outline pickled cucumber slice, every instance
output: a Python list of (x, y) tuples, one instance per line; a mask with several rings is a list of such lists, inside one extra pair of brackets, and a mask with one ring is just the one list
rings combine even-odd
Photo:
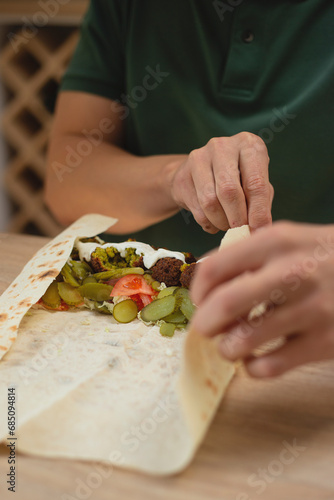
[(171, 314), (175, 311), (176, 307), (176, 297), (173, 295), (168, 295), (162, 298), (154, 300), (149, 304), (142, 309), (141, 314), (141, 319), (145, 322), (155, 322)]
[(55, 281), (51, 283), (51, 284), (48, 288), (44, 294), (42, 298), (43, 301), (48, 307), (57, 309), (61, 304), (61, 298), (58, 291), (58, 283)]
[(143, 276), (144, 278), (148, 283), (148, 284), (153, 285), (151, 284), (155, 281), (151, 274), (146, 273), (145, 272)]
[(71, 268), (67, 262), (62, 269), (61, 271), (61, 275), (63, 276), (65, 282), (73, 286), (74, 287), (78, 287), (81, 285), (80, 284), (77, 279), (73, 276), (71, 269)]
[(181, 311), (187, 319), (189, 322), (195, 312), (196, 308), (189, 298), (189, 299), (184, 300), (181, 304), (180, 309)]
[(137, 318), (138, 309), (136, 304), (133, 300), (129, 299), (117, 303), (114, 307), (113, 311), (113, 315), (116, 320), (117, 321), (121, 323), (128, 323), (132, 321)]
[(86, 283), (78, 288), (78, 290), (82, 296), (88, 299), (100, 302), (109, 301), (111, 297), (110, 297), (113, 287), (109, 285), (100, 283)]
[(181, 324), (187, 322), (187, 318), (186, 317), (180, 310), (176, 310), (175, 312), (165, 317), (164, 316), (164, 321), (168, 323), (172, 323), (176, 324), (180, 323)]
[(175, 324), (163, 322), (162, 323), (160, 326), (160, 333), (162, 336), (171, 337), (173, 336), (176, 328)]
[(82, 283), (84, 285), (88, 283), (97, 283), (97, 281), (94, 276), (89, 276), (85, 278)]
[(179, 324), (175, 324), (176, 329), (180, 329), (183, 330), (187, 328), (187, 323), (177, 323)]
[(172, 294), (180, 287), (175, 286), (171, 286), (171, 287), (164, 288), (164, 289), (160, 291), (157, 297), (159, 299)]
[(174, 292), (178, 305), (179, 303), (180, 310), (184, 315), (188, 321), (190, 320), (194, 313), (196, 309), (190, 298), (189, 291), (188, 289), (181, 287)]
[(92, 270), (89, 265), (85, 262), (83, 262), (71, 260), (70, 262), (72, 270), (72, 274), (74, 274), (75, 278), (77, 278), (80, 280), (84, 280), (91, 272), (92, 274)]
[(71, 306), (76, 306), (83, 303), (83, 298), (79, 292), (78, 289), (73, 287), (69, 284), (65, 282), (61, 282), (59, 283), (58, 284), (58, 291), (60, 296), (66, 304), (70, 305)]
[(112, 311), (107, 306), (102, 304), (99, 302), (95, 302), (94, 305), (96, 310), (100, 313), (111, 315), (112, 315)]
[(158, 281), (154, 281), (151, 283), (151, 287), (156, 291), (159, 291), (161, 286), (161, 283)]
[(123, 276), (130, 274), (138, 274), (142, 275), (144, 274), (144, 270), (142, 268), (138, 267), (133, 267), (135, 268), (123, 268), (117, 269), (117, 268), (102, 272), (94, 274), (94, 277), (98, 280), (107, 281), (105, 280), (121, 278)]

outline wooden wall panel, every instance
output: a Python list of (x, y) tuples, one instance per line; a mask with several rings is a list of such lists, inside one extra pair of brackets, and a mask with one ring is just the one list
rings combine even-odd
[(17, 27), (6, 27), (6, 34), (3, 38), (0, 56), (0, 79), (5, 91), (5, 107), (2, 114), (2, 130), (8, 150), (9, 158), (5, 171), (5, 187), (12, 205), (13, 213), (8, 230), (12, 232), (21, 232), (51, 236), (57, 234), (60, 228), (46, 208), (43, 202), (43, 186), (45, 174), (45, 157), (50, 130), (55, 99), (61, 77), (70, 59), (78, 39), (78, 29), (73, 27), (49, 26), (38, 30), (37, 34), (28, 41), (17, 46), (11, 42), (21, 40), (15, 37), (24, 37), (24, 33)]

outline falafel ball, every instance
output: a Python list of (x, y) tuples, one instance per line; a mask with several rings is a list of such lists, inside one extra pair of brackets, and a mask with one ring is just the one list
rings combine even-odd
[(187, 266), (181, 274), (180, 279), (181, 286), (185, 288), (189, 288), (192, 280), (195, 273), (196, 267), (196, 261), (188, 266)]
[(145, 270), (146, 268), (143, 262), (143, 256), (140, 256), (138, 259), (133, 262), (131, 267), (140, 267)]
[(167, 287), (172, 286), (178, 286), (180, 281), (181, 272), (180, 268), (184, 263), (179, 259), (172, 257), (160, 258), (155, 265), (151, 269), (152, 276), (154, 280), (165, 283)]
[(183, 252), (183, 253), (185, 257), (185, 262), (188, 264), (195, 263), (197, 260), (191, 252)]
[(103, 261), (99, 256), (94, 253), (91, 255), (91, 259), (89, 263), (93, 269), (95, 273), (98, 273), (108, 271), (110, 270), (110, 267), (107, 267)]

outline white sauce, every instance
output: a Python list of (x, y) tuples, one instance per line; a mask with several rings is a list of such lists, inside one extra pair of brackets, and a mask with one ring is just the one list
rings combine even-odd
[(146, 268), (149, 269), (156, 264), (159, 259), (169, 257), (178, 259), (185, 263), (185, 256), (180, 252), (172, 251), (161, 248), (157, 250), (153, 249), (150, 245), (141, 242), (129, 241), (118, 243), (112, 243), (98, 244), (94, 242), (86, 242), (86, 243), (76, 240), (75, 245), (79, 252), (80, 259), (85, 260), (89, 262), (91, 258), (91, 254), (98, 248), (104, 248), (113, 247), (120, 252), (121, 257), (125, 257), (127, 248), (135, 248), (135, 253), (139, 256), (143, 255), (143, 262)]

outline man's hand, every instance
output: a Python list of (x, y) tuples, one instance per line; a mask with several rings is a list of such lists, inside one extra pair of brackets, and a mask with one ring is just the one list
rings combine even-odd
[(244, 132), (231, 137), (220, 137), (211, 139), (206, 146), (192, 151), (184, 162), (167, 166), (167, 185), (176, 204), (192, 212), (195, 219), (205, 231), (212, 233), (249, 223), (251, 229), (256, 229), (271, 222), (271, 206), (273, 198), (273, 188), (269, 181), (268, 172), (269, 160), (266, 145), (259, 136)]
[[(243, 359), (250, 375), (257, 377), (275, 376), (304, 363), (334, 358), (334, 225), (320, 226), (289, 223), (283, 222), (257, 231), (252, 237), (214, 254), (200, 263), (193, 282), (191, 296), (198, 309), (192, 321), (193, 328), (203, 335), (212, 336), (224, 333), (220, 341), (219, 347), (223, 356), (231, 360)], [(282, 337), (285, 343), (262, 355), (254, 356), (254, 350), (267, 342)], [(262, 316), (250, 319), (249, 314), (252, 307), (265, 301), (266, 311)]]

